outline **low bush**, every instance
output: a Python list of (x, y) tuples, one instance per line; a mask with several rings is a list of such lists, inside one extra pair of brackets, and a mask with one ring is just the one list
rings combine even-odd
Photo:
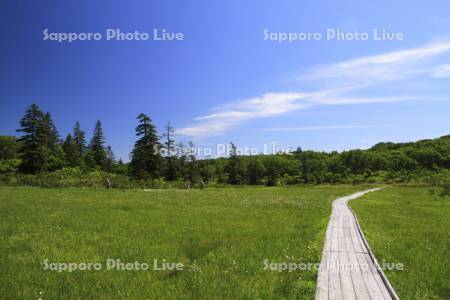
[[(161, 178), (136, 180), (124, 174), (116, 174), (98, 170), (86, 172), (78, 168), (63, 168), (56, 171), (37, 174), (36, 175), (13, 172), (8, 172), (0, 173), (0, 185), (7, 186), (37, 186), (51, 188), (77, 187), (94, 188), (106, 188), (106, 179), (109, 179), (112, 188), (124, 189), (139, 188), (159, 189), (176, 188), (185, 188), (186, 184), (185, 180), (167, 181)], [(351, 184), (355, 185), (366, 184), (393, 184), (401, 186), (422, 186), (443, 187), (441, 197), (445, 197), (450, 195), (450, 171), (446, 169), (438, 171), (429, 171), (423, 170), (412, 172), (398, 171), (400, 172), (390, 172), (382, 171), (357, 174), (333, 175), (332, 173), (320, 174), (316, 174), (308, 178), (308, 182), (305, 182), (304, 178), (297, 176), (284, 175), (278, 178), (270, 178), (264, 177), (259, 180), (259, 185), (274, 186), (280, 186), (302, 184)], [(207, 187), (225, 187), (229, 185), (221, 180), (214, 179), (207, 183)], [(200, 188), (199, 182), (193, 182), (191, 188)]]

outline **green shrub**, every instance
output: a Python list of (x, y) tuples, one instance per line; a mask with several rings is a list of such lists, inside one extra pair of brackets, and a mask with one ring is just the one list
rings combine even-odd
[(11, 173), (17, 172), (18, 169), (20, 164), (21, 164), (21, 160), (19, 159), (4, 159), (0, 160), (0, 174)]

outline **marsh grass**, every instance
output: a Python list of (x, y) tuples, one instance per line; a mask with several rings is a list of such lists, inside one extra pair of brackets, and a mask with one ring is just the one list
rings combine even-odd
[[(313, 299), (315, 289), (317, 271), (276, 272), (264, 270), (264, 259), (276, 262), (319, 262), (332, 199), (362, 189), (357, 187), (301, 187), (269, 188), (263, 187), (196, 190), (164, 190), (160, 191), (57, 189), (25, 188), (0, 188), (0, 298), (55, 299), (165, 299), (169, 298), (200, 299), (286, 298)], [(50, 262), (100, 262), (103, 266), (102, 270), (63, 272), (43, 270), (43, 262), (46, 258)], [(129, 262), (147, 262), (152, 269), (146, 271), (105, 270), (105, 261), (109, 258)], [(185, 266), (183, 271), (152, 271), (153, 259), (180, 262)]]
[(403, 271), (393, 270), (385, 270), (386, 274), (401, 299), (449, 299), (450, 295), (450, 201), (446, 198), (436, 196), (434, 191), (430, 193), (429, 188), (400, 187), (390, 187), (378, 192), (369, 194), (361, 198), (351, 201), (350, 204), (356, 213), (367, 239), (379, 262), (390, 262), (401, 263), (405, 266)]

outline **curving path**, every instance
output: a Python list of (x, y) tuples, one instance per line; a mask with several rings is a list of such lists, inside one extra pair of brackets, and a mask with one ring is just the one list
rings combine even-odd
[(376, 191), (380, 189), (371, 189), (336, 199), (333, 203), (333, 207), (331, 217), (326, 232), (324, 247), (322, 255), (321, 266), (318, 274), (316, 294), (316, 300), (329, 299), (398, 299), (398, 298), (383, 272), (377, 269), (378, 264), (369, 247), (360, 228), (357, 220), (350, 208), (346, 205), (348, 201), (359, 197), (369, 192)]

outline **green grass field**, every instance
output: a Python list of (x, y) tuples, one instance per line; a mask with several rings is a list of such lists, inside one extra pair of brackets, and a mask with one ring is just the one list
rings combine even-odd
[[(226, 189), (137, 191), (19, 188), (0, 188), (0, 195), (0, 292), (1, 298), (53, 299), (184, 298), (226, 298), (230, 299), (257, 298), (291, 298), (308, 299), (314, 297), (317, 271), (276, 272), (264, 269), (264, 259), (274, 262), (319, 262), (325, 230), (333, 198), (352, 193), (362, 187), (338, 187), (230, 188)], [(153, 269), (153, 260), (183, 263), (184, 271), (132, 271), (106, 270), (105, 259), (119, 259), (123, 262), (148, 263)], [(43, 269), (46, 258), (51, 263), (102, 263), (102, 270), (63, 272)]]
[(429, 194), (428, 188), (412, 188), (390, 187), (384, 190), (375, 193), (371, 193), (361, 198), (350, 202), (351, 207), (355, 210), (366, 237), (379, 262), (396, 262), (403, 263), (404, 271), (384, 271), (401, 299), (449, 299), (450, 295), (450, 204), (448, 200), (443, 200)]

